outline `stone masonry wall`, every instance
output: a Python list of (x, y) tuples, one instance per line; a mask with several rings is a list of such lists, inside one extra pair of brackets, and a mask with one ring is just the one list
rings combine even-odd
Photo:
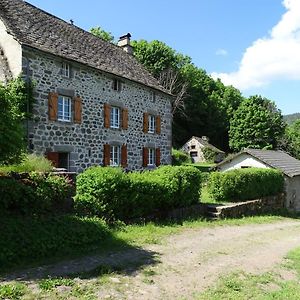
[[(113, 80), (116, 76), (107, 74), (80, 64), (70, 62), (72, 68), (70, 79), (60, 75), (61, 59), (30, 48), (23, 48), (23, 74), (29, 74), (35, 84), (35, 101), (33, 109), (34, 117), (30, 127), (30, 141), (32, 150), (42, 155), (48, 152), (70, 152), (70, 171), (80, 172), (91, 165), (102, 165), (104, 143), (114, 143), (127, 144), (128, 154), (128, 169), (142, 169), (142, 153), (143, 147), (161, 148), (161, 164), (171, 164), (171, 131), (172, 121), (170, 97), (156, 90), (153, 98), (153, 90), (140, 84), (121, 78), (123, 89), (119, 92), (112, 89)], [(80, 96), (82, 100), (82, 124), (77, 124), (48, 120), (48, 92), (56, 92), (69, 96)], [(104, 103), (120, 106), (128, 109), (128, 130), (104, 128)], [(161, 134), (143, 134), (143, 112), (161, 115)]]

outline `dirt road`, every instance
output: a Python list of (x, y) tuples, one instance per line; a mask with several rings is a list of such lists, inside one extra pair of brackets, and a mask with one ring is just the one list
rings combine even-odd
[[(290, 250), (300, 246), (300, 222), (290, 219), (269, 224), (218, 227), (206, 229), (189, 229), (179, 234), (167, 237), (160, 245), (150, 245), (139, 251), (131, 250), (106, 257), (94, 256), (74, 262), (68, 262), (63, 265), (59, 264), (51, 267), (37, 270), (34, 277), (38, 278), (41, 274), (61, 275), (66, 272), (85, 271), (99, 264), (126, 265), (127, 270), (126, 274), (111, 276), (109, 284), (105, 284), (99, 288), (97, 295), (101, 299), (176, 299), (180, 298), (191, 299), (194, 292), (200, 292), (210, 285), (221, 275), (237, 270), (243, 270), (247, 272), (260, 273), (270, 270), (279, 263)], [(130, 268), (142, 260), (145, 265), (143, 269)], [(25, 281), (28, 274), (19, 274)], [(79, 279), (85, 284), (84, 279)]]

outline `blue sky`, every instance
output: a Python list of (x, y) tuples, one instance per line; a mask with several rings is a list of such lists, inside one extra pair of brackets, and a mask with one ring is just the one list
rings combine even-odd
[(113, 34), (116, 38), (128, 32), (132, 34), (132, 39), (161, 40), (179, 52), (190, 56), (197, 66), (204, 69), (215, 78), (220, 77), (225, 84), (231, 84), (240, 89), (245, 96), (260, 94), (274, 101), (284, 114), (300, 112), (300, 0), (189, 0), (183, 1), (175, 0), (171, 1), (163, 0), (116, 0), (112, 1), (94, 0), (79, 1), (69, 0), (26, 0), (29, 2), (67, 21), (73, 19), (76, 25), (87, 30), (92, 27), (99, 26)]

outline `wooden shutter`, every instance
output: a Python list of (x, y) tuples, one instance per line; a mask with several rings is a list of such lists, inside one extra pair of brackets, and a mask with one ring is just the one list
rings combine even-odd
[(160, 148), (156, 148), (156, 158), (155, 156), (156, 160), (156, 165), (157, 167), (160, 166), (161, 162), (161, 153)]
[(144, 133), (148, 133), (149, 129), (149, 115), (148, 113), (144, 113), (143, 118), (143, 131)]
[(49, 93), (48, 102), (48, 112), (49, 120), (54, 121), (58, 120), (57, 119), (58, 111), (58, 94), (53, 92), (51, 92)]
[(162, 117), (158, 116), (156, 118), (156, 133), (159, 134), (161, 133), (161, 118)]
[(123, 129), (127, 130), (128, 128), (128, 109), (122, 109), (122, 129)]
[(149, 150), (149, 149), (144, 147), (143, 150), (143, 167), (147, 167), (148, 166)]
[(128, 164), (127, 163), (127, 145), (123, 144), (121, 148), (121, 166), (124, 168), (126, 168)]
[(79, 97), (75, 97), (74, 100), (74, 123), (76, 123), (80, 124), (82, 121), (82, 99)]
[(104, 127), (106, 128), (110, 128), (110, 118), (111, 106), (109, 104), (105, 103), (104, 106)]
[(59, 166), (59, 153), (57, 152), (49, 152), (46, 154), (46, 158), (50, 161), (51, 161), (51, 162), (53, 166), (54, 167), (58, 168)]
[(110, 146), (109, 144), (105, 144), (104, 146), (103, 161), (103, 165), (105, 166), (109, 166), (110, 164)]

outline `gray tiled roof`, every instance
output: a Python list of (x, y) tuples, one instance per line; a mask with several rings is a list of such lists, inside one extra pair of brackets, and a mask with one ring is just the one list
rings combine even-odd
[(158, 82), (132, 55), (128, 54), (119, 47), (103, 40), (50, 14), (45, 12), (26, 2), (21, 0), (0, 0), (0, 18), (4, 23), (9, 33), (13, 35), (20, 43), (70, 60), (76, 61), (97, 69), (134, 81), (161, 91), (166, 93), (163, 87), (160, 86)]
[[(300, 175), (300, 160), (297, 159), (282, 151), (268, 150), (250, 149), (246, 149), (235, 156), (237, 156), (242, 155), (240, 154), (246, 153), (250, 155), (268, 165), (273, 168), (281, 170), (284, 174), (290, 177), (292, 177)], [(229, 160), (225, 160), (218, 165), (221, 165), (225, 163)], [(231, 157), (230, 160), (231, 160), (235, 157)]]

